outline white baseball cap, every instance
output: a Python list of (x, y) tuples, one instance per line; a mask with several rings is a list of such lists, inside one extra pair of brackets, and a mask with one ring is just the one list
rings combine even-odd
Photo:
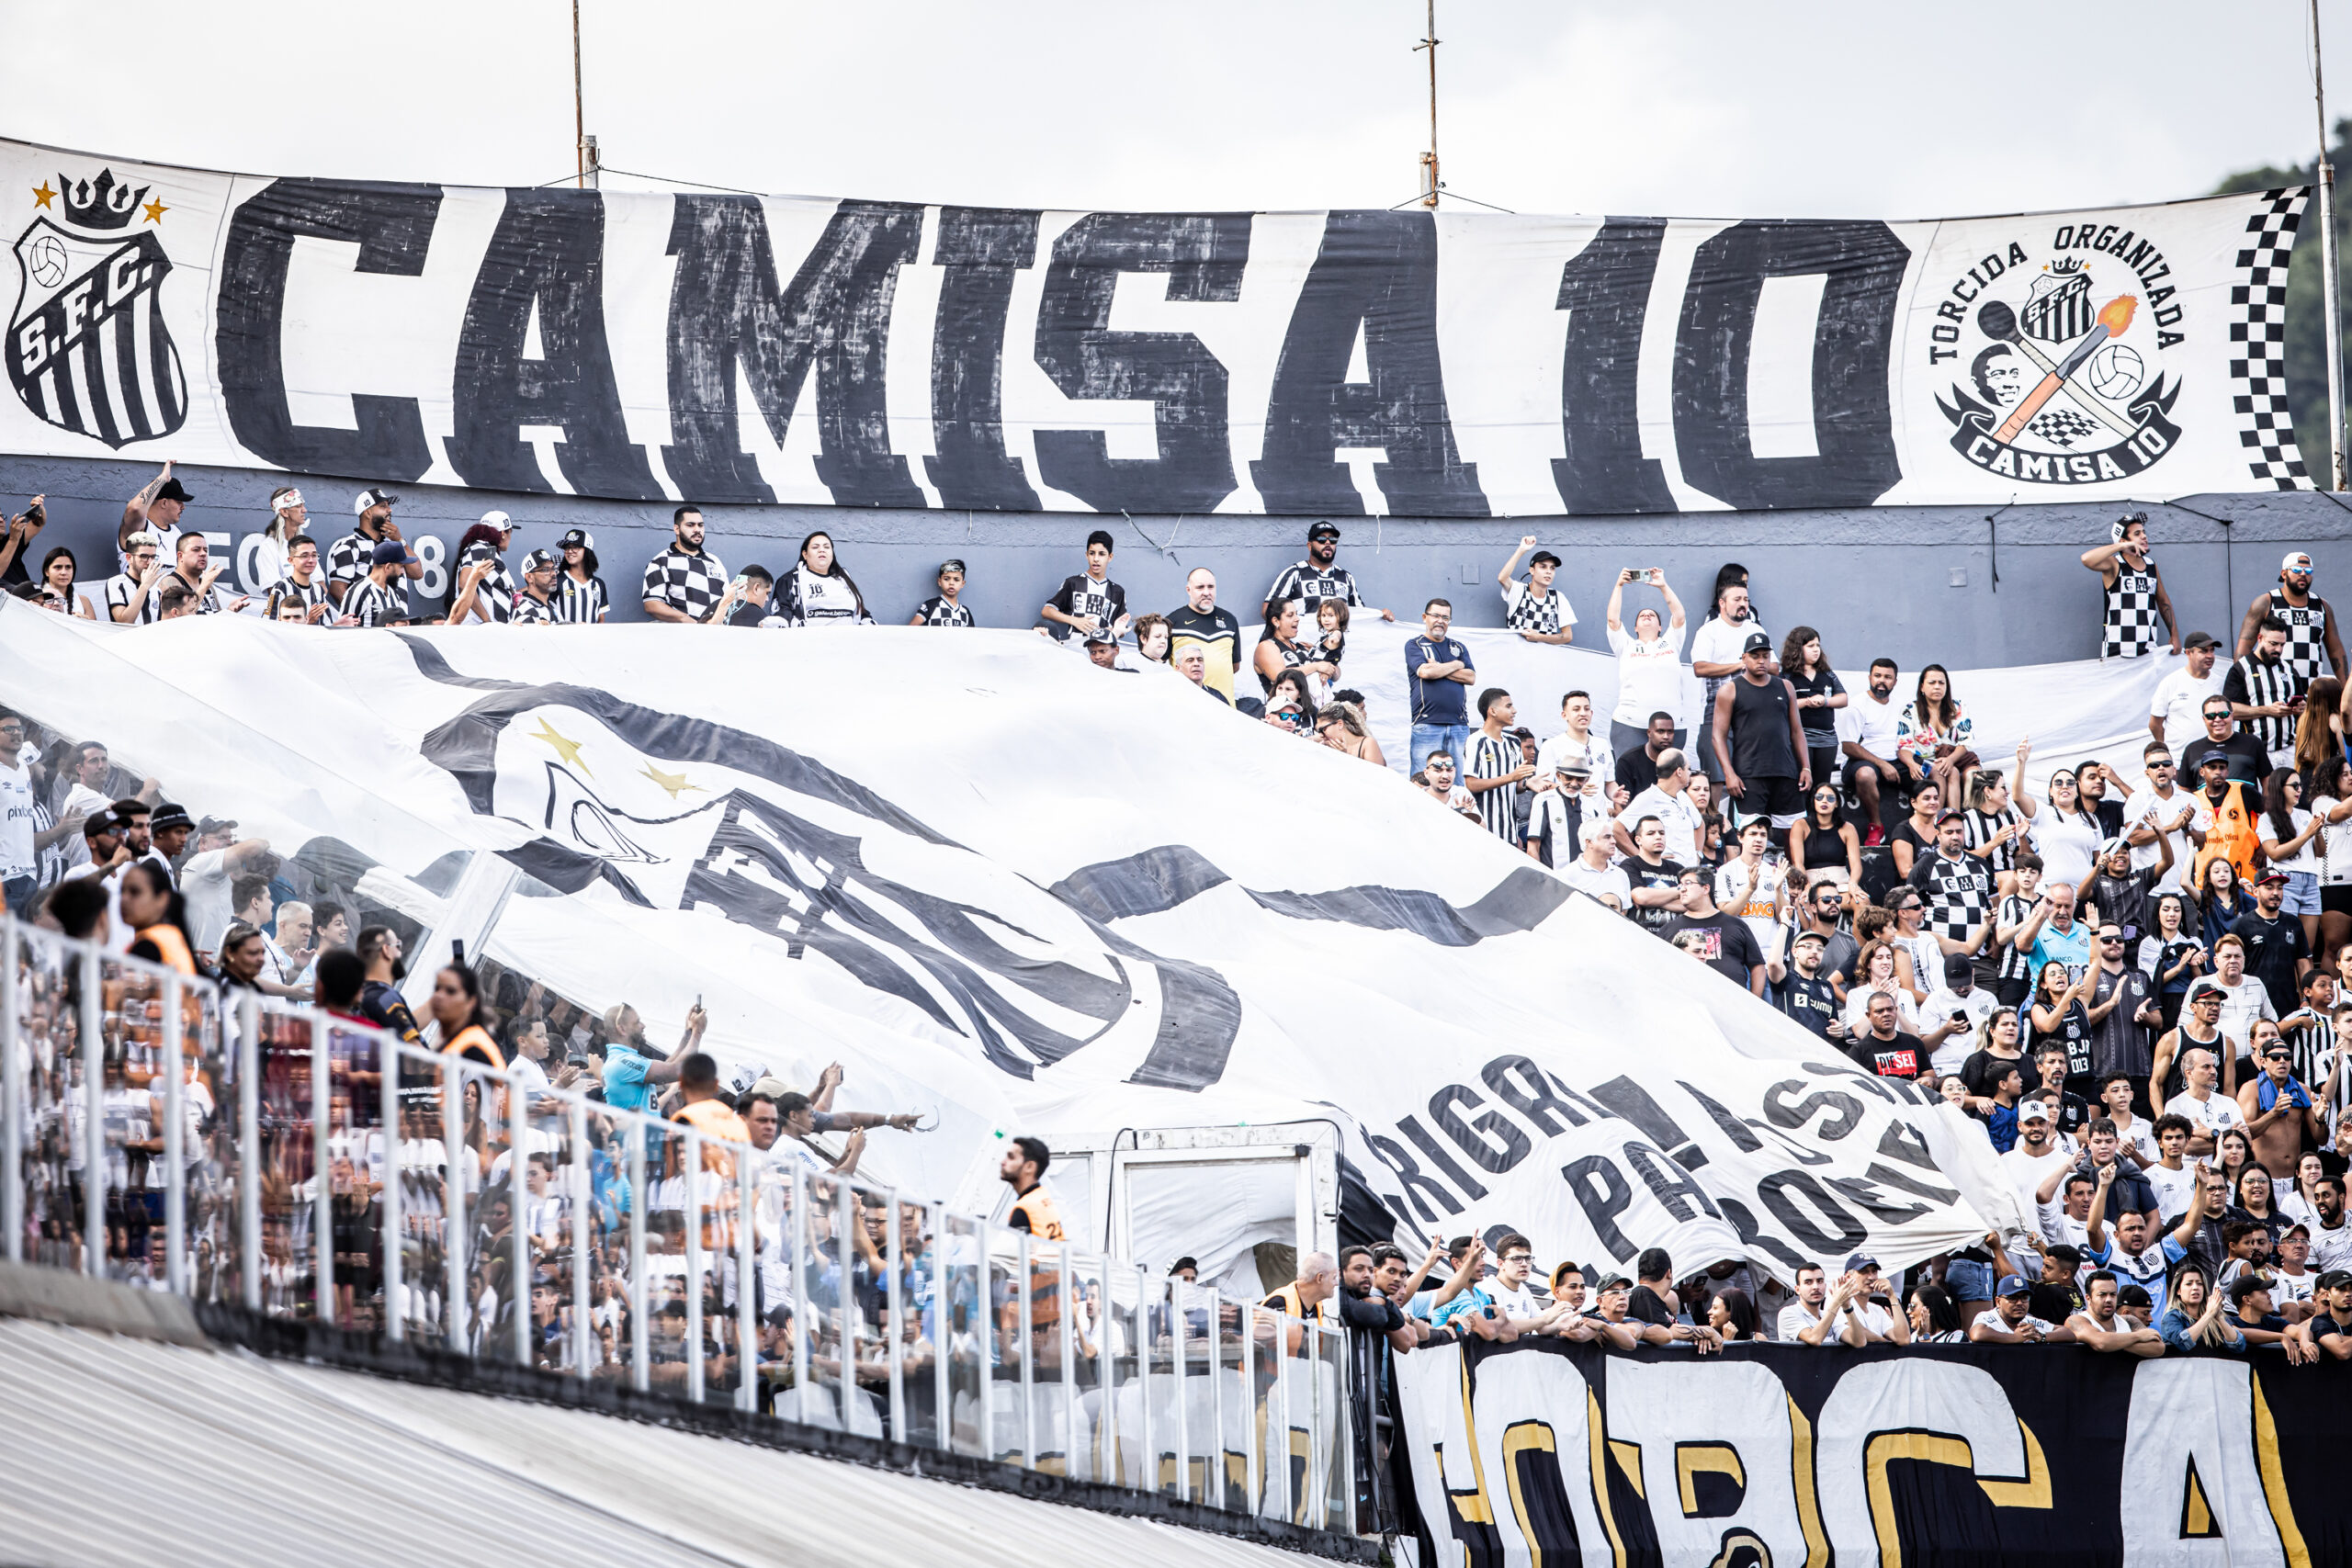
[(480, 520), (481, 524), (504, 532), (511, 532), (514, 526), (508, 513), (502, 510), (492, 510), (484, 513)]
[(2313, 570), (2312, 558), (2308, 554), (2298, 551), (2290, 551), (2285, 556), (2280, 569), (2281, 572), (2311, 573)]
[(364, 514), (377, 505), (395, 504), (398, 498), (380, 487), (374, 487), (361, 491), (354, 500), (354, 512), (356, 516)]

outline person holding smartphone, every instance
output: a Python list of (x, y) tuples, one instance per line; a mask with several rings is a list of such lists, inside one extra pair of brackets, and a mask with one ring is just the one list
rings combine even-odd
[[(1670, 744), (1677, 749), (1685, 746), (1686, 733), (1682, 726), (1683, 645), (1687, 631), (1684, 608), (1658, 569), (1624, 569), (1619, 573), (1606, 608), (1609, 643), (1617, 659), (1617, 700), (1611, 717), (1610, 746), (1618, 758), (1645, 747), (1653, 716), (1664, 712), (1676, 720)], [(1635, 615), (1630, 635), (1622, 618), (1624, 588), (1638, 581), (1656, 587), (1664, 598), (1669, 615), (1645, 606)]]

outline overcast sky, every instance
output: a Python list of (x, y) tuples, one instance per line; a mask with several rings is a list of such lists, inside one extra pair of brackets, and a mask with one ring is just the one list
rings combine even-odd
[[(2315, 135), (2298, 0), (2152, 0), (2129, 6), (1681, 3), (1663, 6), (1440, 0), (1441, 152), (1453, 191), (1522, 211), (1724, 216), (1951, 216), (2191, 197), (2233, 168), (2306, 157)], [(1089, 209), (1265, 209), (1389, 205), (1412, 196), (1427, 128), (1420, 0), (1192, 0), (1181, 5), (1071, 0), (828, 5), (582, 0), (587, 125), (616, 168), (768, 192)], [(110, 0), (104, 36), (126, 41), (118, 65), (93, 64), (106, 44), (71, 6), (0, 0), (10, 63), (0, 134), (161, 162), (244, 171), (494, 185), (546, 183), (573, 167), (569, 0), (413, 0), (361, 8), (267, 0), (232, 6)], [(2352, 72), (2352, 0), (2326, 0), (2329, 58)], [(2335, 101), (2352, 113), (2350, 73), (2335, 78)]]

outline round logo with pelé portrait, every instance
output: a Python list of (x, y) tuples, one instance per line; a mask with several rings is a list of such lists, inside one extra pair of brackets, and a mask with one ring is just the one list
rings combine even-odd
[(2127, 231), (2060, 223), (2039, 260), (2020, 240), (1984, 255), (1952, 279), (1937, 303), (1924, 355), (1950, 387), (1936, 400), (1953, 428), (1950, 446), (1962, 459), (1989, 473), (2025, 483), (2065, 486), (2131, 480), (2160, 462), (2181, 434), (2170, 419), (2182, 383), (2161, 367), (2165, 351), (2185, 341), (2182, 311), (2161, 250)]

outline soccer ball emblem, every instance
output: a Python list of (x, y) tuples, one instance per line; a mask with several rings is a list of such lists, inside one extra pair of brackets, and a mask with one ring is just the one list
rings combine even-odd
[(2118, 343), (2109, 344), (2094, 355), (2087, 368), (2086, 378), (2093, 390), (2109, 400), (2122, 400), (2139, 389), (2145, 378), (2144, 364), (2140, 355), (2130, 346)]

